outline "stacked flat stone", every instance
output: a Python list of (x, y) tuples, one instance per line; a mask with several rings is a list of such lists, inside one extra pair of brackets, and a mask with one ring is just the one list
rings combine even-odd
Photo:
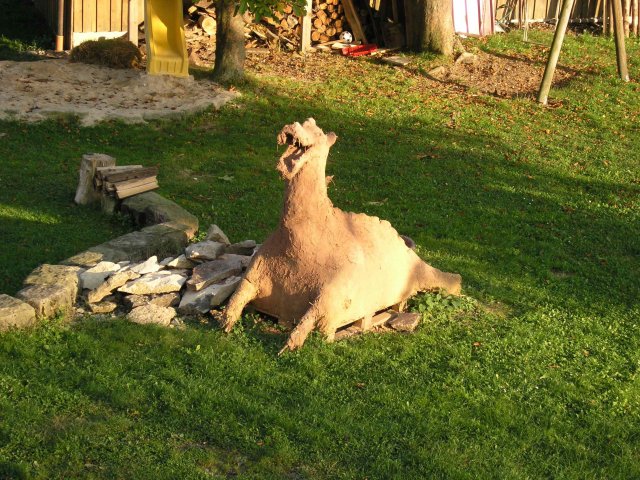
[(158, 257), (154, 255), (141, 262), (101, 262), (79, 274), (81, 288), (86, 308), (93, 313), (107, 313), (126, 314), (130, 320), (139, 323), (155, 323), (169, 326), (178, 313), (182, 315), (205, 314), (226, 301), (235, 290), (257, 247), (256, 243), (252, 240), (231, 244), (220, 228), (212, 224), (205, 240), (185, 246), (184, 253), (158, 261)]

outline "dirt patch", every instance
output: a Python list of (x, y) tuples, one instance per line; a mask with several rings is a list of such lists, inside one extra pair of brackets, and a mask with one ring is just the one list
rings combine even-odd
[(65, 59), (48, 59), (31, 62), (0, 61), (0, 119), (15, 119), (27, 121), (40, 121), (53, 115), (70, 114), (79, 116), (83, 126), (90, 126), (107, 119), (116, 119), (131, 123), (140, 123), (150, 119), (198, 111), (210, 107), (219, 108), (236, 95), (209, 81), (165, 76), (150, 76), (139, 70), (129, 70), (113, 69), (100, 66), (71, 63)]
[[(450, 66), (440, 68), (439, 72), (431, 74), (436, 80), (459, 85), (466, 89), (500, 97), (514, 97), (535, 95), (539, 88), (546, 64), (523, 57), (504, 56), (478, 52), (469, 63), (456, 63)], [(576, 76), (578, 72), (558, 66), (554, 76), (554, 85), (561, 85)]]
[[(473, 63), (454, 63), (430, 70), (426, 75), (423, 66), (413, 62), (405, 67), (396, 67), (406, 76), (415, 78), (419, 83), (427, 88), (439, 88), (442, 94), (474, 94), (481, 93), (504, 98), (535, 96), (539, 87), (545, 67), (544, 60), (531, 58), (493, 54), (480, 51), (476, 53)], [(344, 78), (359, 78), (366, 73), (366, 63), (382, 61), (380, 56), (362, 57), (355, 59), (347, 58), (338, 54), (320, 53), (305, 56), (275, 52), (260, 55), (248, 55), (246, 65), (248, 71), (254, 74), (285, 77), (305, 81), (323, 81), (339, 72)], [(577, 71), (558, 66), (554, 76), (554, 87), (560, 86), (578, 75)]]

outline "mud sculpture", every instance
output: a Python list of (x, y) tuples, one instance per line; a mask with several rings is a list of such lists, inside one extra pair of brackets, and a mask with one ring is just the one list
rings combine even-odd
[(286, 184), (284, 204), (278, 227), (259, 249), (220, 320), (224, 330), (229, 332), (241, 315), (243, 308), (250, 302), (259, 311), (278, 318), (279, 322), (293, 329), (283, 350), (300, 348), (311, 331), (317, 327), (330, 341), (338, 328), (361, 319), (365, 322), (381, 310), (400, 304), (419, 291), (443, 289), (452, 294), (460, 294), (461, 275), (443, 272), (426, 264), (406, 244), (389, 222), (362, 214), (346, 212), (334, 207), (327, 194), (328, 178), (324, 175), (329, 150), (338, 137), (333, 133), (324, 134), (311, 117), (303, 124), (295, 123), (284, 127), (278, 137), (278, 143), (287, 147), (277, 166)]

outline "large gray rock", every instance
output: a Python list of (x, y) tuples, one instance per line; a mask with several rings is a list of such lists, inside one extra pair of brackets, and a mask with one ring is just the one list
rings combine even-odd
[(86, 270), (80, 274), (80, 285), (82, 289), (86, 289), (93, 290), (104, 282), (107, 277), (120, 270), (121, 266), (117, 263), (107, 261), (103, 261), (92, 267)]
[(97, 167), (111, 167), (116, 165), (116, 159), (108, 155), (96, 153), (83, 154), (79, 172), (79, 182), (74, 200), (78, 204), (87, 204), (100, 201), (100, 192), (96, 191), (93, 181)]
[(68, 285), (72, 295), (77, 296), (79, 284), (79, 275), (83, 271), (80, 267), (74, 266), (43, 264), (31, 272), (24, 281), (24, 286), (33, 285), (56, 285), (63, 284)]
[(192, 276), (187, 282), (187, 287), (192, 290), (200, 290), (214, 283), (219, 283), (229, 277), (240, 274), (243, 268), (247, 266), (248, 262), (247, 257), (236, 255), (225, 254), (214, 260), (197, 265), (193, 270)]
[(216, 259), (219, 256), (224, 253), (226, 245), (220, 242), (208, 241), (203, 241), (194, 244), (188, 245), (185, 250), (185, 254), (188, 259), (193, 260), (207, 261)]
[(218, 242), (227, 245), (231, 244), (228, 238), (222, 230), (217, 225), (213, 224), (209, 226), (205, 240), (208, 240)]
[(186, 281), (186, 277), (181, 275), (172, 273), (168, 271), (161, 271), (148, 274), (130, 282), (119, 288), (118, 291), (125, 293), (141, 295), (166, 293), (179, 291)]
[(193, 238), (198, 229), (199, 224), (196, 217), (174, 202), (163, 197), (155, 192), (146, 192), (124, 199), (120, 208), (122, 212), (131, 216), (138, 225), (153, 225), (168, 222), (182, 225), (183, 230), (189, 238)]
[(123, 270), (125, 271), (116, 272), (105, 281), (87, 294), (87, 301), (91, 303), (100, 302), (105, 297), (111, 294), (115, 290), (130, 281), (139, 278), (141, 275), (131, 270)]
[(143, 261), (154, 255), (162, 258), (182, 252), (189, 241), (185, 232), (171, 224), (159, 224), (126, 234), (99, 245), (66, 260), (62, 263), (69, 265), (86, 265), (90, 263), (96, 264), (102, 261), (118, 262), (127, 260), (133, 262)]
[(226, 279), (224, 283), (210, 285), (198, 291), (187, 290), (182, 297), (178, 310), (184, 313), (196, 313), (194, 312), (204, 313), (208, 312), (212, 306), (217, 306), (226, 300), (235, 290), (241, 279), (239, 276)]
[(146, 260), (150, 257), (155, 255), (161, 258), (178, 254), (183, 251), (188, 242), (188, 238), (181, 224), (164, 223), (143, 228), (139, 231), (131, 232), (99, 245), (92, 247), (65, 260), (61, 263), (65, 265), (74, 265), (88, 268), (96, 265), (102, 261), (118, 262), (125, 261), (137, 262)]
[(12, 328), (22, 328), (34, 324), (36, 320), (36, 313), (34, 308), (30, 305), (20, 300), (4, 294), (0, 294), (0, 331)]
[(76, 289), (71, 285), (58, 284), (60, 285), (31, 285), (19, 291), (15, 296), (24, 301), (33, 307), (37, 315), (47, 317), (52, 316), (59, 312), (65, 313), (71, 309), (75, 302), (76, 294), (75, 296)]
[(89, 268), (94, 266), (101, 262), (104, 258), (104, 254), (99, 252), (87, 250), (79, 253), (60, 262), (65, 265), (74, 266), (79, 266), (85, 268)]
[(164, 326), (169, 326), (172, 319), (175, 317), (176, 313), (175, 309), (170, 307), (163, 307), (151, 304), (134, 308), (128, 315), (128, 319), (134, 323), (143, 324), (156, 324)]

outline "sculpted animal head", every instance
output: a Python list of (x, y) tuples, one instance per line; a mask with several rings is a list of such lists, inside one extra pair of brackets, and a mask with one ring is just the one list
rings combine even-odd
[(285, 126), (279, 134), (277, 139), (279, 145), (287, 145), (287, 149), (281, 157), (278, 163), (277, 168), (285, 180), (292, 180), (302, 169), (307, 164), (315, 163), (324, 169), (330, 147), (335, 143), (337, 136), (332, 132), (325, 134), (316, 124), (314, 118), (309, 118), (302, 124), (297, 122)]

